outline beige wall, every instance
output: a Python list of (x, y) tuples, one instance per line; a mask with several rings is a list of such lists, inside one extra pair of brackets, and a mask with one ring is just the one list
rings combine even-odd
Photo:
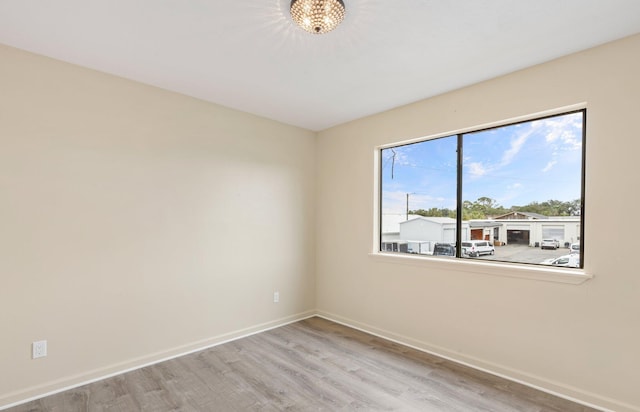
[[(315, 308), (315, 137), (314, 133), (125, 80), (0, 46), (0, 406), (25, 398), (303, 316)], [(30, 360), (31, 341), (48, 339), (49, 357)], [(273, 304), (273, 291), (280, 291), (280, 303)]]
[[(635, 269), (635, 231), (630, 217), (640, 198), (635, 183), (640, 145), (635, 120), (639, 111), (640, 35), (329, 130), (318, 135), (215, 105), (0, 46), (0, 406), (303, 316), (317, 308), (320, 314), (540, 386), (620, 411), (640, 410), (637, 373), (640, 364), (640, 277)], [(579, 286), (482, 274), (434, 265), (400, 265), (372, 258), (374, 149), (377, 145), (464, 128), (584, 102), (588, 109), (587, 143), (586, 270), (597, 277)], [(41, 339), (49, 341), (49, 357), (30, 360), (30, 342)], [(273, 290), (281, 291), (281, 303), (272, 303)]]
[[(638, 253), (634, 220), (640, 200), (636, 179), (640, 173), (640, 142), (637, 121), (640, 110), (640, 35), (529, 69), (321, 132), (318, 139), (317, 247), (317, 305), (321, 314), (555, 391), (617, 410), (640, 410), (639, 372), (640, 366), (640, 273), (635, 257)], [(402, 265), (371, 257), (374, 215), (374, 150), (377, 145), (447, 132), (585, 102), (588, 110), (585, 251), (585, 269), (596, 277), (578, 286), (468, 272), (451, 265)]]

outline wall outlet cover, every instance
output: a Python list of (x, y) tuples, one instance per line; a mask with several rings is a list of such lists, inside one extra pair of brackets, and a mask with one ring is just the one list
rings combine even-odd
[(32, 347), (32, 358), (34, 359), (43, 357), (47, 356), (47, 343), (46, 339), (41, 341), (37, 341), (33, 342)]

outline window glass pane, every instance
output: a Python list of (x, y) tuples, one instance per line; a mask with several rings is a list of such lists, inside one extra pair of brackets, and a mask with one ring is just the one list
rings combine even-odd
[[(583, 112), (576, 112), (463, 135), (463, 219), (470, 225), (470, 240), (486, 240), (494, 244), (495, 249), (492, 254), (470, 255), (481, 259), (575, 267), (579, 267), (580, 242), (582, 182)], [(579, 254), (570, 259), (568, 255)]]
[(457, 136), (450, 136), (392, 148), (382, 149), (381, 154), (381, 241), (380, 250), (385, 251), (450, 257), (455, 256), (456, 228), (457, 178)]

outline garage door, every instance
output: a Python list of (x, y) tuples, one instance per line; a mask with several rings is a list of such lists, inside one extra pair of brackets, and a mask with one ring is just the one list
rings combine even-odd
[(560, 241), (564, 241), (565, 235), (564, 236), (565, 231), (564, 226), (550, 226), (546, 225), (542, 227), (542, 239), (555, 239)]
[(443, 236), (443, 241), (446, 243), (454, 243), (456, 242), (455, 229), (444, 229)]
[[(445, 228), (443, 231), (443, 242), (448, 243), (454, 244), (456, 241), (456, 230), (453, 228)], [(467, 228), (463, 228), (462, 231), (462, 239), (464, 240), (468, 239), (468, 232)]]
[(507, 244), (523, 244), (528, 245), (530, 237), (530, 230), (507, 230)]
[(471, 240), (484, 240), (483, 237), (483, 229), (471, 229)]

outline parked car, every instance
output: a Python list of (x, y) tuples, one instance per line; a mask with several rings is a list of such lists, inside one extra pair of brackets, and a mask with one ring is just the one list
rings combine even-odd
[(492, 255), (495, 253), (495, 249), (493, 245), (489, 241), (483, 240), (471, 240), (461, 242), (463, 254), (472, 257), (477, 257), (481, 255), (487, 254)]
[(579, 242), (577, 243), (572, 243), (569, 248), (571, 254), (580, 253), (580, 244)]
[(558, 240), (554, 239), (543, 239), (540, 245), (541, 250), (542, 249), (557, 249), (560, 247), (560, 243)]
[(455, 246), (452, 245), (447, 243), (437, 243), (434, 245), (433, 254), (435, 256), (455, 256), (456, 254), (456, 250)]
[(576, 268), (580, 267), (580, 255), (575, 253), (565, 255), (555, 258), (547, 259), (541, 263), (544, 264), (559, 267), (572, 267)]

